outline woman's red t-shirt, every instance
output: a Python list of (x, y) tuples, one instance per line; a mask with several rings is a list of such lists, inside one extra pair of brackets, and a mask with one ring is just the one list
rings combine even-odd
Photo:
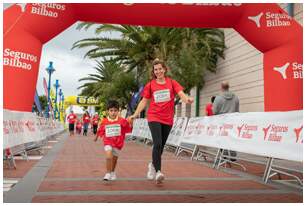
[(158, 122), (169, 125), (173, 125), (174, 109), (174, 104), (175, 94), (176, 94), (183, 90), (183, 88), (178, 82), (174, 80), (169, 78), (165, 78), (166, 83), (164, 84), (160, 84), (156, 82), (156, 79), (152, 80), (148, 83), (146, 85), (141, 96), (147, 99), (151, 99), (147, 115), (148, 122)]

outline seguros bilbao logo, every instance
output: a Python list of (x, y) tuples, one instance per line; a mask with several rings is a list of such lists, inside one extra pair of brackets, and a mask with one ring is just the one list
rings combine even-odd
[[(291, 62), (287, 62), (283, 65), (278, 67), (274, 67), (273, 70), (279, 73), (284, 80), (285, 80), (289, 77), (287, 75), (290, 71), (292, 74), (292, 78), (295, 79), (302, 79), (303, 77), (303, 65), (297, 62), (289, 63)], [(289, 69), (290, 68), (292, 69)]]
[(30, 63), (35, 63), (38, 61), (38, 57), (35, 55), (23, 52), (17, 51), (15, 51), (9, 48), (5, 48), (4, 51), (3, 65), (17, 68), (27, 70), (31, 70), (32, 68), (32, 64)]
[(264, 26), (269, 27), (267, 28), (274, 27), (281, 27), (290, 26), (291, 24), (292, 17), (284, 13), (262, 12), (254, 16), (248, 16), (248, 19), (253, 22), (254, 22), (257, 28), (260, 28)]
[(296, 143), (300, 142), (303, 143), (303, 135), (302, 137), (303, 124), (302, 126), (298, 128), (294, 128), (295, 138), (296, 136), (296, 142), (295, 140)]
[(238, 138), (251, 139), (253, 138), (253, 134), (250, 132), (254, 131), (252, 132), (258, 131), (258, 126), (256, 125), (252, 125), (242, 124), (241, 126), (237, 126)]
[(271, 124), (261, 130), (264, 132), (264, 140), (266, 141), (281, 142), (282, 138), (283, 138), (282, 133), (287, 133), (288, 131), (288, 126), (281, 125), (277, 125)]
[[(59, 13), (59, 11), (63, 11), (66, 9), (66, 5), (62, 4), (54, 3), (33, 3), (31, 8), (30, 13), (37, 15), (50, 17), (55, 18), (57, 18)], [(22, 13), (26, 11), (26, 4), (24, 3), (19, 3), (15, 4), (18, 5), (21, 9)]]

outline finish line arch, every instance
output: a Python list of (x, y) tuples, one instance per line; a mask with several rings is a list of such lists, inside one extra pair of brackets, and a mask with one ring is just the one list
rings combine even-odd
[(87, 21), (100, 23), (137, 25), (148, 26), (179, 27), (214, 28), (233, 28), (251, 44), (263, 53), (264, 85), (264, 103), (265, 111), (280, 111), (299, 110), (303, 109), (303, 81), (302, 76), (303, 70), (302, 27), (294, 19), (289, 16), (276, 4), (145, 4), (105, 4), (83, 3), (61, 4), (56, 3), (40, 4), (15, 4), (4, 11), (4, 41), (3, 54), (4, 70), (3, 74), (4, 84), (4, 109), (19, 111), (31, 111), (33, 102), (38, 74), (42, 45), (66, 29), (77, 21)]

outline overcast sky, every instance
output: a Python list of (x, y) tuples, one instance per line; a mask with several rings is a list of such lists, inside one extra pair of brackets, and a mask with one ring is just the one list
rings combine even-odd
[(87, 31), (81, 30), (83, 31), (76, 30), (77, 23), (76, 23), (57, 36), (53, 39), (46, 43), (43, 47), (39, 70), (38, 82), (37, 83), (37, 88), (39, 95), (42, 95), (44, 91), (43, 88), (43, 78), (44, 76), (48, 82), (48, 75), (45, 69), (49, 64), (51, 60), (56, 71), (52, 75), (51, 79), (54, 85), (56, 79), (58, 79), (65, 96), (76, 95), (80, 92), (77, 88), (83, 83), (78, 81), (79, 79), (84, 77), (90, 73), (94, 73), (93, 65), (95, 67), (95, 61), (84, 57), (85, 52), (86, 54), (87, 49), (75, 49), (71, 50), (73, 43), (81, 39), (90, 37), (94, 37), (93, 28)]
[[(49, 61), (53, 61), (53, 65), (56, 71), (52, 75), (51, 79), (52, 81), (52, 86), (55, 82), (55, 79), (58, 79), (62, 89), (65, 96), (76, 95), (80, 92), (77, 88), (84, 83), (78, 81), (79, 79), (85, 77), (90, 73), (94, 73), (93, 65), (95, 67), (95, 60), (84, 59), (84, 55), (89, 49), (77, 49), (71, 50), (73, 43), (81, 39), (92, 37), (95, 37), (94, 30), (94, 26), (87, 31), (83, 30), (80, 31), (76, 29), (78, 22), (73, 25), (45, 44), (43, 46), (42, 54), (39, 69), (39, 75), (37, 81), (37, 90), (39, 95), (44, 95), (43, 82), (43, 77), (45, 77), (48, 83), (48, 75), (45, 69), (49, 66)], [(111, 37), (115, 36), (118, 37), (118, 34), (107, 33), (106, 36)], [(5, 9), (14, 4), (4, 4), (4, 9)]]

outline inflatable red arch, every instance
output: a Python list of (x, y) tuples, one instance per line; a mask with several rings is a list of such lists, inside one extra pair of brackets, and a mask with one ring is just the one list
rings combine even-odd
[(303, 96), (302, 73), (302, 40), (302, 27), (276, 4), (99, 4), (81, 3), (61, 4), (57, 3), (35, 4), (15, 4), (4, 11), (4, 60), (4, 70), (3, 74), (4, 82), (4, 109), (19, 111), (31, 111), (38, 73), (42, 45), (50, 40), (77, 21), (88, 21), (100, 23), (140, 25), (149, 26), (182, 27), (225, 28), (233, 28), (243, 36), (247, 41), (264, 54), (263, 66), (264, 72), (264, 99), (265, 111), (280, 111), (299, 110), (303, 108), (302, 100)]

